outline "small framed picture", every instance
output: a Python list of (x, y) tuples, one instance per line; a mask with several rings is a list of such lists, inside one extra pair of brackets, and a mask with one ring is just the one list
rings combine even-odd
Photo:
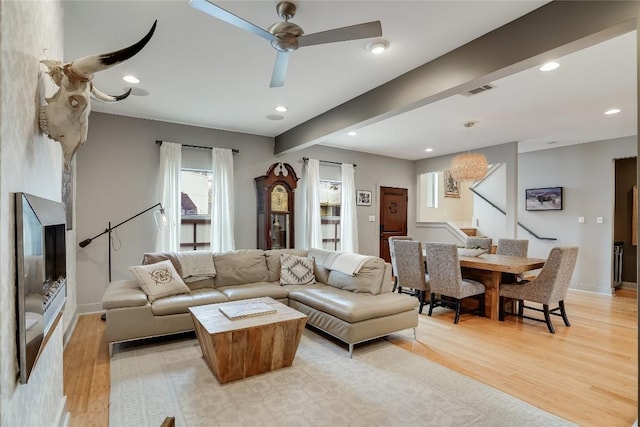
[(525, 189), (525, 210), (530, 211), (557, 210), (563, 210), (563, 187), (550, 187), (545, 188)]
[(445, 188), (445, 197), (460, 198), (459, 182), (453, 179), (451, 175), (450, 170), (445, 170), (445, 178), (444, 182)]
[(356, 205), (359, 206), (371, 206), (372, 204), (372, 191), (358, 190), (356, 192)]

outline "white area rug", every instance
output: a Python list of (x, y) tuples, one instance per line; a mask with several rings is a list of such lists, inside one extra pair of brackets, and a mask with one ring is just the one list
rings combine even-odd
[(206, 365), (196, 339), (190, 337), (145, 345), (122, 347), (111, 359), (110, 426), (159, 426), (166, 416), (175, 416), (177, 426), (364, 426), (563, 426), (572, 424), (508, 395), (381, 340), (357, 347), (352, 360), (345, 349), (309, 330), (305, 331), (292, 367), (221, 385)]

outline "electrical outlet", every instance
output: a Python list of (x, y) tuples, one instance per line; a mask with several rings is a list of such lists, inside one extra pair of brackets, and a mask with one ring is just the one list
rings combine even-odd
[(596, 223), (601, 224), (603, 223), (603, 217), (597, 217), (596, 219)]
[(583, 223), (585, 222), (585, 218), (581, 216), (582, 217), (578, 217), (578, 223)]
[(375, 219), (375, 215), (372, 215), (368, 217), (368, 221), (371, 222), (375, 222), (376, 218)]

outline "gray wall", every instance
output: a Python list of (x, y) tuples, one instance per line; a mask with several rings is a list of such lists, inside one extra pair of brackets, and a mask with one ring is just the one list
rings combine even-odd
[[(507, 169), (506, 178), (507, 195), (513, 190), (514, 196), (506, 201), (507, 212), (513, 212), (516, 219), (542, 237), (556, 237), (555, 241), (537, 240), (519, 226), (514, 234), (506, 230), (499, 235), (489, 236), (495, 238), (514, 236), (530, 240), (529, 256), (546, 258), (552, 247), (574, 245), (581, 247), (573, 279), (572, 288), (607, 294), (611, 294), (613, 229), (614, 213), (614, 188), (615, 182), (614, 159), (636, 156), (637, 148), (637, 138), (633, 136), (612, 140), (595, 142), (519, 154), (515, 159), (511, 158), (515, 144), (493, 147), (485, 152), (490, 163), (504, 163)], [(524, 192), (526, 188), (563, 186), (563, 211), (526, 211), (524, 207)], [(451, 155), (416, 162), (416, 173), (432, 170), (443, 170), (449, 167)], [(429, 240), (428, 230), (419, 228), (411, 233), (421, 240)], [(489, 221), (504, 221), (504, 216), (479, 218), (480, 228)], [(583, 224), (578, 223), (578, 217), (586, 217)], [(506, 148), (501, 156), (495, 149)], [(597, 216), (603, 218), (601, 225), (596, 222)], [(515, 176), (509, 174), (509, 170), (518, 172)], [(476, 215), (483, 209), (475, 209)], [(488, 208), (491, 213), (498, 212)]]
[[(237, 148), (240, 152), (234, 156), (235, 214), (235, 239), (237, 248), (256, 248), (256, 202), (254, 178), (264, 174), (272, 163), (280, 161), (290, 163), (300, 177), (302, 170), (302, 157), (357, 164), (355, 180), (357, 189), (373, 191), (373, 203), (370, 207), (358, 206), (360, 253), (378, 255), (378, 219), (379, 215), (378, 194), (380, 186), (408, 188), (409, 192), (409, 225), (415, 223), (415, 182), (413, 162), (352, 151), (318, 146), (275, 157), (272, 138), (92, 112), (90, 119), (88, 142), (78, 150), (77, 158), (77, 242), (96, 235), (106, 228), (110, 220), (113, 226), (159, 201), (158, 180), (159, 149), (154, 141), (161, 140), (185, 144), (231, 148)], [(101, 299), (108, 282), (108, 240), (105, 234), (84, 248), (77, 248), (78, 311), (82, 313), (101, 310)], [(129, 266), (139, 264), (143, 253), (154, 249), (156, 231), (150, 211), (118, 228), (112, 253), (112, 280), (130, 278)], [(210, 152), (202, 149), (202, 156), (210, 156)], [(369, 222), (368, 217), (374, 215), (375, 221)]]
[(44, 136), (37, 127), (37, 99), (43, 89), (49, 97), (55, 92), (49, 76), (40, 74), (42, 69), (39, 63), (45, 47), (49, 59), (62, 59), (62, 12), (60, 2), (38, 2), (0, 1), (0, 43), (1, 47), (0, 70), (0, 189), (0, 426), (57, 426), (63, 417), (65, 401), (63, 393), (63, 340), (65, 331), (71, 328), (75, 313), (75, 270), (74, 231), (67, 232), (67, 287), (68, 297), (62, 321), (52, 330), (49, 340), (43, 349), (26, 385), (18, 385), (16, 353), (15, 272), (14, 192), (24, 192), (61, 202), (62, 156), (60, 145)]

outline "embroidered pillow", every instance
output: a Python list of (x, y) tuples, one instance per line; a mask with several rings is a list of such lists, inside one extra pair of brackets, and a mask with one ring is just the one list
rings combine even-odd
[(281, 254), (280, 259), (281, 264), (280, 277), (280, 283), (283, 285), (303, 285), (315, 283), (314, 268), (314, 260), (311, 258), (303, 257), (290, 254)]
[(159, 263), (128, 267), (139, 283), (141, 288), (147, 295), (150, 302), (163, 297), (180, 294), (189, 294), (190, 290), (177, 272), (170, 260), (164, 260)]

